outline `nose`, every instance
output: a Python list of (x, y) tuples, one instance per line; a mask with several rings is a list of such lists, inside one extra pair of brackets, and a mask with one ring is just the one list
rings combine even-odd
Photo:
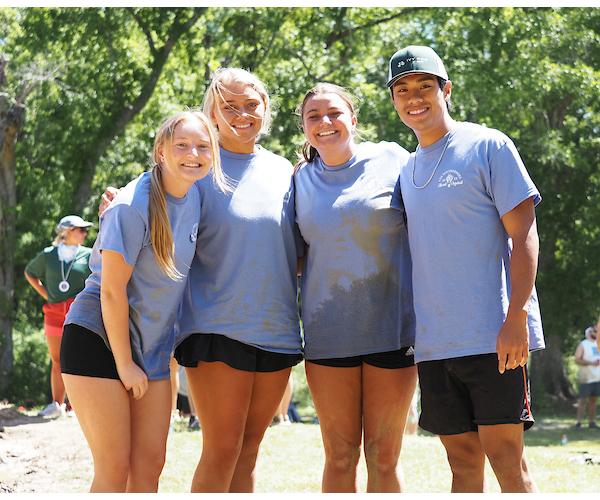
[(325, 113), (322, 118), (322, 123), (329, 124), (333, 123), (332, 122), (330, 118)]

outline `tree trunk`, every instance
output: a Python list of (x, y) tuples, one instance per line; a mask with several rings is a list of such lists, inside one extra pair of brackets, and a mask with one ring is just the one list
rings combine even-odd
[(11, 103), (12, 98), (3, 91), (0, 95), (0, 394), (5, 393), (13, 368), (13, 352), (12, 333), (14, 309), (14, 249), (16, 194), (15, 173), (16, 164), (15, 155), (15, 145), (19, 134), (22, 129), (24, 120), (24, 107), (16, 102)]
[(572, 402), (576, 397), (575, 391), (567, 376), (564, 364), (564, 356), (561, 350), (563, 339), (555, 335), (551, 335), (546, 338), (546, 349), (532, 353), (531, 357), (530, 372), (531, 384), (534, 402), (537, 397), (541, 397), (542, 402), (545, 396), (553, 403), (563, 403)]

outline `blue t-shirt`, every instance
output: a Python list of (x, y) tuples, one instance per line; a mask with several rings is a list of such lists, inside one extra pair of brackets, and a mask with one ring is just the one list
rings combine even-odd
[(294, 219), (293, 167), (289, 161), (260, 147), (255, 154), (237, 154), (221, 149), (223, 171), (236, 182), (234, 193), (226, 194), (218, 190), (210, 179), (199, 180), (202, 214), (199, 230), (196, 255), (191, 268), (188, 287), (182, 304), (177, 345), (193, 333), (218, 334), (267, 351), (292, 354), (301, 352), (301, 341), (297, 300), (297, 264), (299, 241)]
[[(448, 145), (430, 183), (420, 190), (414, 187), (412, 177), (414, 168), (414, 184), (422, 188), (431, 176), (446, 144), (448, 134), (435, 143), (412, 154), (400, 177), (399, 185), (394, 197), (394, 206), (406, 212), (410, 246), (413, 263), (413, 281), (416, 322), (415, 358), (416, 362), (496, 352), (497, 335), (506, 317), (510, 295), (510, 262), (511, 242), (500, 218), (530, 197), (536, 205), (542, 200), (512, 141), (501, 132), (471, 123), (457, 122), (449, 133)], [(537, 295), (534, 288), (528, 318), (531, 350), (544, 348), (544, 341)]]
[(402, 166), (408, 157), (408, 152), (397, 144), (388, 142), (373, 143), (365, 142), (357, 145), (355, 156), (342, 165), (331, 167), (325, 165), (320, 157), (309, 163), (302, 163), (295, 176), (296, 198), (296, 217), (301, 234), (308, 247), (303, 269), (301, 287), (306, 359), (340, 358), (395, 350), (414, 344), (415, 322), (412, 298), (411, 265), (405, 224), (401, 213), (391, 208), (391, 198)]
[(178, 309), (185, 287), (190, 266), (195, 253), (200, 209), (199, 192), (196, 186), (191, 188), (183, 199), (166, 194), (167, 208), (175, 246), (175, 266), (184, 277), (178, 281), (173, 281), (158, 267), (150, 237), (148, 204), (151, 174), (147, 172), (125, 186), (101, 216), (99, 234), (92, 251), (90, 266), (92, 273), (86, 281), (86, 285), (69, 310), (65, 323), (75, 323), (99, 334), (110, 348), (103, 322), (100, 303), (101, 265), (101, 251), (110, 250), (121, 254), (128, 265), (133, 266), (133, 271), (127, 286), (130, 336), (133, 359), (145, 372), (149, 380), (162, 380), (170, 378), (169, 363), (174, 344), (174, 327)]

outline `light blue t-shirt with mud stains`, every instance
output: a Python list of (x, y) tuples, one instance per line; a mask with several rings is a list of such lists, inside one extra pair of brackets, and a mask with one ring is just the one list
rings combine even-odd
[(391, 207), (391, 199), (402, 165), (406, 163), (408, 152), (396, 143), (386, 142), (375, 143), (364, 142), (357, 145), (355, 156), (342, 165), (331, 167), (325, 165), (320, 157), (309, 163), (303, 163), (295, 174), (296, 200), (296, 217), (301, 234), (308, 247), (301, 279), (302, 315), (305, 339), (305, 359), (341, 358), (397, 350), (413, 344), (415, 328), (411, 280), (411, 263), (406, 231), (402, 214)]
[(218, 190), (210, 178), (199, 181), (202, 217), (200, 222), (196, 255), (190, 272), (189, 283), (182, 304), (176, 346), (194, 333), (218, 334), (267, 351), (288, 354), (302, 353), (302, 343), (297, 302), (297, 259), (302, 250), (294, 216), (293, 165), (284, 158), (258, 146), (255, 154), (238, 154), (220, 148), (223, 171), (235, 182), (234, 192), (227, 194)]
[[(496, 352), (497, 335), (506, 317), (510, 295), (510, 266), (511, 242), (500, 218), (530, 197), (536, 206), (542, 198), (530, 177), (513, 142), (502, 132), (467, 122), (456, 122), (450, 133), (433, 144), (413, 153), (402, 171), (394, 198), (395, 207), (406, 212), (413, 267), (413, 279), (416, 322), (415, 361), (420, 362)], [(531, 350), (543, 348), (544, 342), (539, 305), (534, 287), (528, 318)]]
[(150, 237), (150, 230), (148, 204), (150, 187), (150, 173), (146, 172), (123, 188), (101, 216), (99, 233), (93, 248), (89, 263), (92, 273), (86, 281), (86, 286), (73, 303), (66, 317), (65, 324), (74, 323), (84, 327), (100, 335), (110, 349), (102, 318), (100, 292), (102, 266), (101, 251), (108, 250), (121, 254), (127, 264), (134, 268), (127, 286), (130, 337), (133, 359), (145, 372), (149, 380), (164, 380), (170, 378), (169, 365), (175, 337), (174, 327), (180, 302), (184, 291), (190, 266), (195, 253), (200, 210), (199, 191), (194, 185), (182, 199), (166, 194), (167, 209), (175, 247), (175, 265), (182, 278), (177, 281), (172, 280), (158, 267)]

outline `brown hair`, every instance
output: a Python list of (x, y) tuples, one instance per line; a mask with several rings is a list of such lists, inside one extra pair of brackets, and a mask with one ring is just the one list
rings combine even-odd
[[(319, 83), (307, 92), (302, 102), (296, 109), (296, 113), (299, 118), (299, 127), (303, 130), (303, 116), (305, 108), (309, 100), (313, 97), (319, 95), (332, 93), (338, 95), (345, 103), (354, 117), (358, 114), (358, 109), (353, 98), (350, 93), (343, 88), (337, 85), (329, 83)], [(301, 151), (298, 155), (300, 159), (296, 166), (296, 170), (302, 162), (311, 162), (320, 155), (317, 150), (306, 139)], [(360, 136), (360, 131), (356, 128), (354, 136)]]

